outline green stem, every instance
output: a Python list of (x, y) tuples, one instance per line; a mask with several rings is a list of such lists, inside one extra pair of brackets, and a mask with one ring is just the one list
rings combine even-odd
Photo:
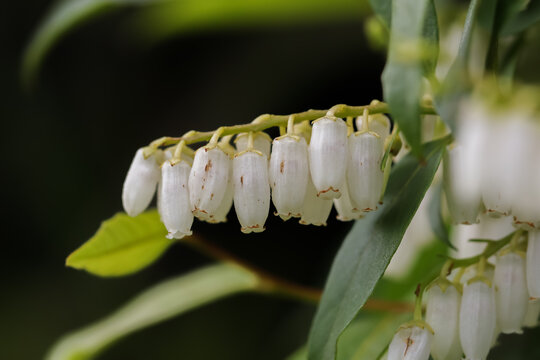
[[(365, 109), (368, 109), (370, 114), (384, 113), (388, 113), (389, 109), (387, 104), (382, 102), (377, 102), (369, 105), (359, 106), (352, 106), (341, 104), (335, 106), (328, 110), (310, 110), (289, 115), (277, 115), (265, 114), (258, 117), (252, 122), (248, 124), (229, 126), (222, 127), (221, 136), (233, 135), (252, 131), (253, 132), (262, 131), (274, 127), (287, 126), (289, 118), (293, 115), (295, 124), (305, 121), (312, 121), (322, 117), (328, 114), (344, 118), (350, 116), (356, 117), (362, 115)], [(152, 147), (166, 146), (176, 144), (181, 140), (185, 140), (186, 144), (190, 144), (208, 141), (213, 136), (216, 130), (204, 132), (191, 131), (180, 137), (163, 137), (156, 140), (151, 143)], [(430, 105), (424, 105), (421, 110), (423, 114), (437, 114), (435, 109)]]

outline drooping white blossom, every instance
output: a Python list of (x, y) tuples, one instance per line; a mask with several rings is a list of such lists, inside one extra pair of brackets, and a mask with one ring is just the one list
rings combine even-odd
[(527, 289), (525, 273), (525, 258), (514, 252), (511, 252), (498, 256), (495, 268), (494, 279), (496, 299), (497, 317), (497, 325), (502, 333), (522, 333), (521, 327), (524, 320), (527, 308), (528, 298), (529, 298)]
[(180, 239), (191, 234), (191, 228), (193, 221), (193, 216), (189, 197), (188, 180), (191, 168), (186, 161), (174, 162), (166, 160), (161, 167), (160, 200), (159, 212), (162, 220), (168, 231), (167, 237), (171, 239)]
[(427, 290), (426, 317), (426, 322), (430, 325), (434, 332), (433, 340), (431, 346), (431, 354), (434, 360), (457, 360), (461, 359), (462, 351), (459, 336), (459, 317), (461, 301), (461, 294), (452, 283), (448, 283), (447, 287), (442, 287), (438, 284), (433, 285)]
[(236, 154), (233, 160), (234, 207), (239, 221), (241, 225), (241, 231), (245, 233), (260, 232), (264, 231), (264, 224), (268, 216), (270, 201), (270, 187), (268, 177), (268, 164), (266, 156), (257, 150), (248, 150)]
[(429, 360), (430, 348), (433, 337), (433, 334), (426, 328), (423, 329), (417, 326), (412, 326), (410, 327), (400, 328), (394, 336), (389, 346), (388, 353), (388, 360)]
[[(389, 119), (386, 115), (382, 114), (374, 114), (368, 116), (368, 124), (369, 130), (379, 135), (382, 142), (384, 144), (386, 139), (390, 134), (390, 130), (391, 124)], [(356, 127), (358, 130), (363, 129), (363, 116), (360, 116), (355, 119)]]
[(354, 210), (367, 212), (377, 209), (383, 186), (383, 172), (381, 169), (381, 163), (383, 155), (383, 144), (379, 136), (370, 132), (358, 132), (348, 136), (348, 148), (347, 181), (349, 197)]
[(221, 204), (226, 192), (231, 164), (230, 156), (218, 146), (207, 145), (200, 148), (196, 151), (191, 172), (189, 178), (189, 189), (190, 199), (194, 216), (203, 220), (212, 219)]
[(204, 220), (210, 223), (218, 223), (227, 221), (227, 215), (230, 211), (233, 204), (234, 191), (233, 178), (233, 171), (231, 166), (225, 194), (218, 208), (215, 212), (214, 217)]
[(540, 230), (528, 231), (527, 259), (526, 257), (526, 275), (528, 291), (531, 298), (540, 300)]
[(159, 157), (163, 155), (159, 149), (146, 158), (144, 157), (143, 148), (137, 150), (129, 169), (123, 185), (122, 200), (124, 209), (129, 216), (136, 216), (145, 210), (149, 205), (153, 197), (160, 178), (160, 168), (158, 163)]
[(326, 226), (326, 222), (331, 211), (333, 202), (331, 200), (323, 199), (317, 196), (317, 192), (311, 180), (311, 177), (308, 176), (308, 181), (306, 193), (299, 223), (305, 225)]
[(444, 156), (443, 163), (443, 183), (447, 204), (454, 223), (459, 224), (473, 224), (478, 222), (478, 216), (481, 206), (481, 194), (479, 188), (474, 188), (464, 183), (468, 178), (464, 166), (465, 163), (463, 159), (466, 155), (460, 145), (448, 148)]
[(343, 187), (343, 189), (341, 197), (333, 200), (336, 210), (338, 214), (337, 219), (344, 222), (349, 221), (360, 219), (364, 216), (364, 213), (360, 211), (356, 211), (351, 201), (348, 190), (348, 186), (346, 183)]
[(300, 217), (304, 202), (309, 176), (308, 147), (304, 138), (296, 136), (285, 135), (274, 140), (272, 150), (269, 166), (269, 179), (272, 192), (272, 200), (279, 216), (284, 220), (294, 217)]
[[(270, 160), (270, 155), (272, 140), (270, 136), (263, 131), (253, 133), (253, 149), (257, 150), (261, 152)], [(247, 133), (242, 133), (236, 136), (235, 143), (236, 149), (238, 153), (247, 150), (249, 134)]]
[(346, 176), (347, 154), (348, 149), (347, 144), (347, 126), (342, 119), (334, 117), (326, 116), (313, 122), (311, 138), (309, 149), (309, 158), (310, 170), (313, 183), (318, 192), (318, 196), (324, 199), (332, 199), (339, 198), (342, 194)]
[(527, 310), (523, 324), (524, 327), (535, 327), (539, 325), (540, 309), (540, 300), (533, 300), (529, 301), (527, 306)]
[(460, 310), (459, 323), (459, 332), (462, 349), (468, 360), (485, 360), (488, 354), (493, 341), (496, 323), (496, 310), (494, 288), (482, 281), (474, 281), (464, 286)]

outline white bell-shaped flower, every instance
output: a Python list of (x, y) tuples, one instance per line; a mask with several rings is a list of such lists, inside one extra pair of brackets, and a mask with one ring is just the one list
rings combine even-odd
[(496, 299), (497, 317), (497, 324), (502, 333), (521, 333), (521, 327), (524, 320), (527, 308), (528, 298), (529, 298), (527, 289), (525, 273), (525, 258), (514, 252), (509, 252), (502, 255), (498, 256), (495, 268), (494, 279)]
[(226, 192), (231, 164), (230, 156), (218, 146), (208, 145), (198, 149), (195, 154), (192, 169), (189, 178), (189, 189), (190, 199), (194, 216), (203, 220), (212, 219), (221, 204)]
[(417, 326), (403, 327), (399, 329), (394, 336), (389, 346), (388, 353), (388, 360), (428, 360), (429, 358), (431, 343), (434, 335), (426, 328), (423, 329)]
[(540, 299), (540, 230), (528, 231), (528, 237), (526, 269), (526, 274), (527, 284), (529, 295), (532, 299)]
[(145, 159), (142, 148), (138, 149), (128, 171), (126, 178), (123, 185), (122, 198), (123, 206), (126, 213), (132, 217), (136, 216), (145, 210), (149, 205), (153, 197), (160, 178), (160, 168), (158, 162), (159, 158), (162, 154), (161, 150), (156, 151)]
[(233, 170), (231, 165), (230, 169), (229, 178), (228, 178), (226, 191), (221, 203), (218, 208), (215, 212), (213, 217), (205, 220), (210, 223), (218, 223), (227, 221), (227, 215), (230, 211), (233, 204), (234, 191), (233, 178)]
[(349, 194), (348, 187), (347, 183), (344, 184), (342, 193), (341, 197), (333, 200), (334, 206), (338, 214), (337, 219), (344, 222), (349, 221), (360, 219), (364, 217), (364, 213), (360, 211), (355, 210), (355, 208), (352, 204)]
[(535, 327), (539, 325), (540, 309), (540, 300), (532, 300), (534, 301), (529, 301), (527, 306), (527, 310), (523, 324), (524, 327)]
[(457, 360), (461, 359), (462, 351), (459, 336), (459, 318), (461, 299), (461, 294), (453, 284), (449, 283), (442, 286), (438, 284), (431, 286), (427, 291), (426, 318), (426, 322), (430, 325), (434, 332), (433, 340), (431, 346), (431, 355), (436, 360)]
[(309, 176), (308, 149), (307, 144), (304, 138), (297, 136), (286, 135), (274, 139), (269, 166), (269, 179), (272, 192), (272, 200), (279, 216), (284, 220), (288, 220), (291, 217), (300, 217), (304, 202)]
[(481, 193), (479, 188), (474, 188), (464, 182), (469, 180), (465, 173), (464, 162), (463, 158), (467, 155), (463, 153), (463, 149), (460, 145), (448, 148), (444, 156), (443, 163), (443, 184), (449, 211), (455, 224), (473, 224), (478, 222), (478, 216), (481, 206)]
[(333, 202), (330, 200), (322, 199), (317, 196), (317, 191), (313, 184), (310, 176), (308, 176), (308, 182), (303, 206), (299, 223), (305, 225), (326, 226), (326, 222), (331, 211)]
[(191, 168), (187, 162), (183, 160), (175, 163), (168, 160), (163, 163), (161, 170), (160, 195), (160, 203), (159, 210), (161, 218), (168, 231), (168, 239), (179, 239), (192, 234), (191, 229), (193, 218), (189, 197), (188, 180)]
[[(270, 156), (270, 153), (272, 141), (271, 137), (267, 133), (260, 131), (262, 132), (257, 132), (253, 133), (253, 149), (257, 150), (263, 153), (269, 160)], [(236, 138), (234, 142), (238, 153), (247, 150), (248, 144), (249, 133), (240, 133)]]
[(256, 150), (249, 150), (236, 154), (233, 163), (234, 204), (234, 206), (239, 221), (241, 225), (241, 231), (245, 233), (258, 232), (264, 231), (264, 224), (268, 216), (270, 201), (270, 187), (268, 177), (268, 163), (265, 155)]
[(493, 287), (482, 281), (471, 280), (474, 281), (464, 286), (460, 310), (459, 323), (459, 332), (461, 345), (465, 355), (468, 360), (485, 360), (489, 352), (493, 340), (496, 323), (496, 312), (495, 297)]
[(456, 136), (456, 143), (462, 145), (462, 152), (463, 156), (460, 156), (460, 188), (463, 196), (480, 196), (483, 188), (482, 183), (484, 172), (483, 165), (488, 156), (485, 151), (487, 144), (490, 140), (490, 126), (489, 117), (485, 105), (477, 100), (471, 100), (461, 105), (458, 120)]
[(309, 149), (309, 162), (311, 175), (313, 183), (318, 192), (318, 196), (324, 199), (330, 199), (339, 198), (342, 194), (346, 176), (347, 156), (348, 149), (347, 142), (347, 125), (342, 119), (334, 117), (327, 116), (313, 122), (311, 138)]
[[(391, 123), (389, 119), (386, 115), (382, 114), (374, 114), (368, 116), (368, 124), (369, 130), (379, 135), (382, 142), (384, 144), (386, 139), (390, 134)], [(357, 129), (363, 129), (363, 120), (364, 116), (358, 116), (355, 121)]]
[(510, 163), (508, 169), (514, 176), (512, 214), (514, 218), (514, 225), (525, 230), (540, 228), (540, 185), (540, 161), (537, 160), (540, 153), (540, 126), (523, 115), (518, 113), (513, 113), (511, 124), (514, 130), (509, 132), (512, 137), (507, 156)]
[(384, 175), (381, 169), (381, 162), (383, 155), (383, 144), (380, 137), (376, 134), (371, 132), (357, 132), (349, 136), (348, 141), (349, 146), (347, 172), (347, 181), (349, 196), (353, 207), (353, 211), (362, 211), (366, 212), (376, 210), (381, 194), (383, 185)]
[(481, 182), (482, 199), (487, 213), (493, 216), (505, 216), (510, 214), (513, 201), (513, 197), (515, 188), (514, 175), (512, 169), (515, 160), (514, 158), (515, 150), (511, 144), (517, 140), (509, 127), (509, 123), (503, 120), (497, 119), (489, 122), (489, 131), (488, 129), (489, 141), (485, 144), (484, 154), (485, 154), (482, 171), (482, 184)]

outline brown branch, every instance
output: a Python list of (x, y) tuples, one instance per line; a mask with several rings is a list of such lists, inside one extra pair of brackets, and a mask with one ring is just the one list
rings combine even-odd
[[(250, 272), (255, 274), (259, 278), (260, 284), (257, 290), (264, 294), (272, 294), (303, 301), (314, 304), (318, 303), (322, 295), (322, 290), (317, 288), (310, 287), (295, 283), (285, 279), (278, 277), (243, 260), (199, 236), (193, 236), (182, 239), (181, 241), (202, 253), (212, 258), (241, 267)], [(407, 302), (391, 301), (379, 299), (368, 299), (362, 308), (369, 311), (378, 311), (398, 313), (407, 313), (414, 311), (414, 304)]]

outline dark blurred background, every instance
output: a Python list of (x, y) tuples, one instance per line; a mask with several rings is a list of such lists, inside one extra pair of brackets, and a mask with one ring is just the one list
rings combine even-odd
[[(384, 65), (384, 55), (370, 49), (364, 36), (362, 13), (343, 21), (319, 22), (297, 26), (268, 26), (246, 29), (214, 29), (192, 32), (144, 47), (120, 24), (133, 10), (116, 11), (77, 28), (52, 49), (32, 91), (23, 91), (20, 85), (20, 60), (26, 43), (52, 2), (41, 0), (5, 3), (0, 14), (1, 39), (0, 78), (2, 133), (2, 216), (4, 223), (1, 270), (3, 290), (0, 297), (0, 359), (40, 359), (59, 336), (105, 316), (139, 292), (164, 279), (192, 270), (212, 261), (183, 245), (175, 245), (156, 263), (137, 274), (121, 278), (101, 279), (63, 266), (66, 256), (94, 234), (101, 221), (121, 210), (121, 186), (135, 150), (162, 135), (177, 136), (191, 129), (210, 130), (219, 126), (246, 123), (262, 113), (286, 114), (314, 108), (328, 108), (337, 103), (364, 104), (381, 97), (380, 75)], [(239, 295), (204, 307), (128, 337), (105, 352), (101, 359), (282, 359), (304, 343), (315, 308), (311, 305), (254, 295)], [(327, 228), (304, 227), (292, 221), (284, 223), (270, 216), (265, 233), (249, 236), (241, 234), (233, 211), (227, 224), (217, 225), (194, 224), (195, 231), (262, 268), (302, 284), (322, 287), (333, 256), (349, 226), (331, 219)]]

